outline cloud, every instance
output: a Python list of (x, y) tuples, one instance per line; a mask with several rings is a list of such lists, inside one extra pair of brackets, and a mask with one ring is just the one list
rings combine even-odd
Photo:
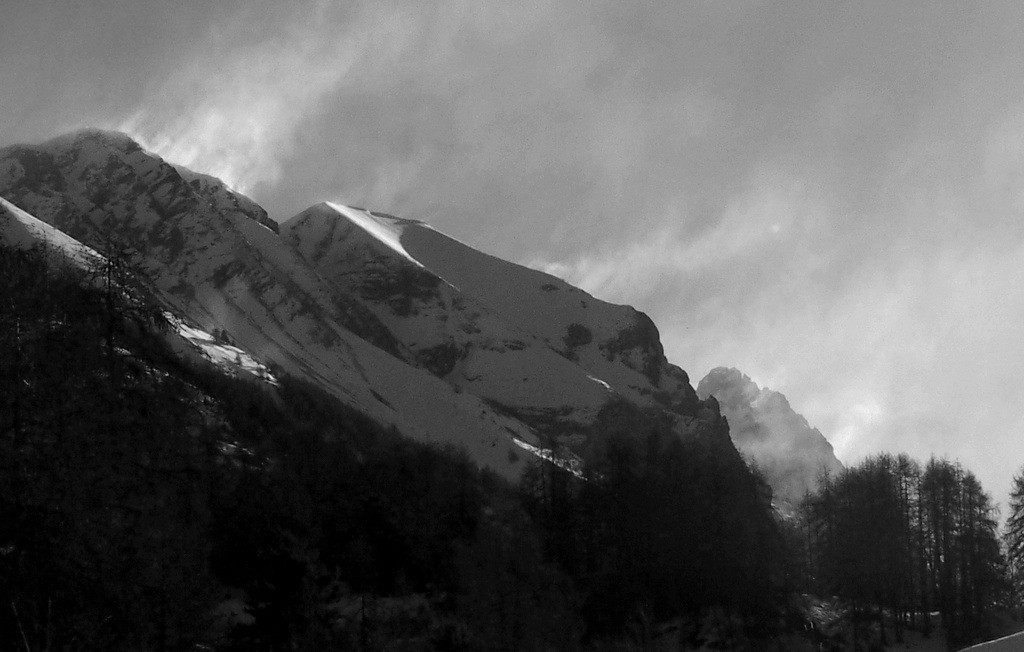
[(273, 186), (282, 179), (282, 161), (294, 152), (296, 132), (323, 107), (324, 100), (344, 84), (354, 67), (367, 57), (389, 57), (403, 46), (403, 26), (400, 13), (369, 18), (357, 12), (342, 16), (324, 0), (288, 14), (280, 23), (267, 23), (265, 16), (253, 13), (225, 17), (220, 27), (210, 29), (198, 52), (149, 92), (139, 109), (115, 127), (132, 135), (149, 149), (176, 163), (217, 176), (239, 191), (250, 192), (259, 185)]
[(799, 181), (778, 170), (759, 170), (754, 173), (745, 192), (732, 198), (716, 221), (704, 228), (691, 228), (693, 221), (673, 211), (655, 221), (662, 226), (625, 243), (607, 243), (602, 251), (583, 254), (571, 262), (546, 260), (538, 257), (525, 260), (524, 264), (544, 270), (609, 300), (646, 304), (668, 292), (692, 293), (695, 300), (711, 299), (711, 293), (717, 296), (738, 290), (749, 293), (752, 288), (729, 287), (729, 278), (721, 277), (709, 294), (693, 286), (694, 279), (720, 274), (723, 269), (753, 265), (771, 268), (763, 281), (806, 282), (804, 277), (819, 263), (812, 251), (801, 251), (802, 256), (788, 261), (780, 260), (787, 252), (809, 248), (808, 239), (814, 237), (816, 225), (824, 210), (813, 193), (804, 189)]

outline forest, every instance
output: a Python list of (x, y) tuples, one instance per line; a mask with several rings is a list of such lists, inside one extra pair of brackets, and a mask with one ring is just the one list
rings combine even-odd
[(824, 477), (818, 492), (808, 497), (803, 507), (802, 571), (805, 583), (819, 594), (840, 596), (848, 602), (857, 622), (876, 621), (881, 643), (901, 639), (907, 627), (930, 633), (937, 623), (941, 623), (951, 643), (968, 643), (991, 634), (991, 619), (998, 608), (1007, 605), (1011, 590), (1007, 562), (1002, 550), (994, 505), (972, 473), (947, 460), (933, 458), (923, 466), (907, 456), (882, 454), (870, 458), (834, 478)]
[[(278, 386), (231, 376), (175, 354), (167, 344), (165, 319), (148, 293), (114, 262), (87, 273), (63, 264), (47, 251), (0, 249), (0, 650), (621, 650), (704, 646), (728, 649), (847, 649), (852, 641), (867, 648), (899, 640), (908, 629), (929, 633), (940, 628), (957, 644), (989, 636), (995, 617), (1015, 610), (1024, 555), (1024, 480), (1011, 502), (1004, 536), (992, 500), (970, 472), (947, 460), (879, 455), (822, 482), (793, 516), (773, 510), (769, 487), (723, 439), (681, 440), (666, 422), (624, 405), (609, 404), (583, 455), (582, 478), (539, 460), (517, 486), (479, 469), (461, 451), (415, 442), (370, 420), (319, 389), (276, 371)], [(830, 605), (829, 618), (813, 605)]]

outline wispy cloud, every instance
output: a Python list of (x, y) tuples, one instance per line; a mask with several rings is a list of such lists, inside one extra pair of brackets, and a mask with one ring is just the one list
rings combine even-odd
[[(813, 235), (824, 209), (812, 192), (808, 192), (799, 181), (779, 171), (761, 169), (753, 175), (745, 192), (736, 196), (724, 207), (718, 220), (702, 229), (677, 211), (673, 211), (654, 221), (660, 225), (656, 230), (643, 231), (626, 243), (607, 243), (597, 252), (585, 253), (570, 261), (552, 261), (539, 257), (526, 259), (523, 264), (541, 269), (582, 287), (595, 295), (616, 301), (644, 303), (670, 289), (691, 286), (692, 280), (710, 272), (716, 274), (732, 265), (745, 266), (766, 258), (781, 271), (792, 272), (794, 263), (804, 272), (815, 265), (816, 257), (812, 254), (787, 264), (775, 261), (785, 251), (805, 247), (805, 241)], [(625, 221), (641, 220), (650, 217), (625, 215)], [(789, 281), (805, 282), (791, 275)]]
[(176, 71), (151, 90), (139, 109), (115, 127), (132, 135), (149, 149), (172, 161), (218, 177), (236, 189), (247, 193), (259, 184), (274, 185), (282, 178), (282, 160), (293, 154), (296, 132), (322, 109), (326, 99), (344, 85), (355, 64), (367, 57), (388, 58), (403, 46), (403, 26), (400, 12), (370, 17), (355, 11), (349, 16), (339, 16), (322, 0), (300, 11), (289, 12), (281, 23), (265, 23), (266, 16), (249, 14), (222, 18), (224, 23), (211, 30), (192, 60), (184, 59)]

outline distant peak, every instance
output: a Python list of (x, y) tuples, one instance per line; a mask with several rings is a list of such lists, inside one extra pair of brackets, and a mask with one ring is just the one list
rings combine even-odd
[(699, 395), (707, 396), (714, 392), (729, 388), (750, 388), (755, 393), (761, 390), (751, 378), (734, 367), (717, 367), (709, 371), (700, 382), (697, 390)]
[(40, 152), (56, 152), (92, 148), (118, 152), (122, 154), (128, 154), (140, 151), (145, 151), (142, 146), (126, 134), (120, 132), (93, 128), (87, 128), (52, 137), (40, 143), (17, 143), (0, 148), (0, 152), (16, 152), (30, 150)]
[(745, 379), (749, 381), (749, 377), (742, 373), (741, 371), (734, 367), (727, 367), (722, 366), (714, 368), (706, 376), (720, 378), (726, 378)]

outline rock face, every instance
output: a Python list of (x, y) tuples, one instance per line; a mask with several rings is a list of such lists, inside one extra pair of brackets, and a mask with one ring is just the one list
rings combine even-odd
[(218, 180), (170, 165), (121, 134), (87, 130), (41, 144), (0, 149), (0, 196), (70, 237), (101, 252), (123, 257), (173, 313), (207, 333), (219, 333), (260, 361), (316, 383), (366, 414), (415, 438), (461, 445), (480, 463), (514, 479), (522, 470), (526, 451), (572, 457), (601, 426), (610, 406), (627, 405), (634, 412), (670, 422), (680, 437), (722, 436), (724, 423), (715, 406), (701, 404), (684, 371), (666, 361), (657, 330), (649, 318), (630, 307), (605, 303), (555, 277), (483, 254), (419, 222), (332, 203), (315, 204), (278, 227), (254, 201), (233, 192)]
[(825, 471), (835, 474), (844, 468), (835, 456), (831, 445), (818, 429), (812, 428), (804, 417), (794, 411), (785, 396), (767, 388), (761, 388), (748, 377), (736, 369), (720, 367), (711, 371), (700, 382), (697, 389), (698, 397), (716, 398), (729, 424), (732, 440), (743, 456), (757, 465), (764, 473), (777, 501), (792, 506), (798, 504), (808, 490), (815, 490), (820, 472)]

